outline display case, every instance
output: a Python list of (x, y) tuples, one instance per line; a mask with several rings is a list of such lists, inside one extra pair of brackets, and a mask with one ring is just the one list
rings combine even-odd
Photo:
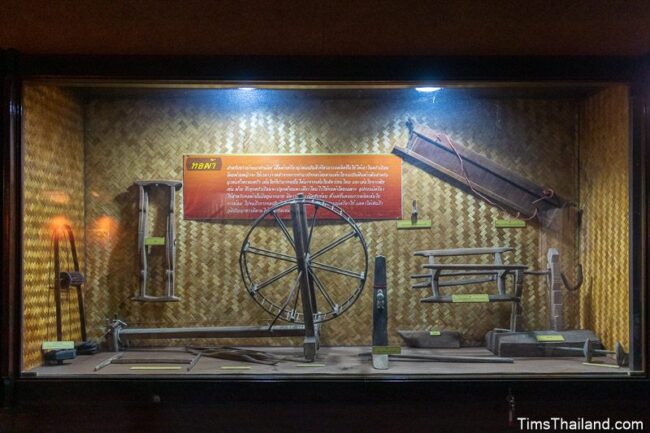
[(303, 380), (388, 381), (566, 379), (606, 378), (627, 381), (646, 376), (644, 346), (645, 198), (641, 198), (645, 165), (639, 106), (643, 94), (629, 64), (618, 75), (606, 68), (557, 77), (550, 66), (527, 78), (485, 64), (485, 76), (472, 76), (462, 62), (435, 74), (433, 59), (389, 75), (383, 68), (400, 63), (395, 59), (376, 60), (345, 75), (312, 59), (304, 61), (304, 76), (292, 75), (297, 66), (290, 62), (282, 75), (262, 60), (259, 73), (246, 73), (224, 61), (230, 72), (200, 73), (179, 78), (149, 66), (126, 77), (115, 72), (127, 60), (119, 59), (96, 76), (59, 58), (45, 59), (26, 58), (6, 83), (5, 96), (15, 109), (7, 113), (5, 141), (12, 152), (4, 163), (14, 170), (14, 211), (4, 209), (16, 237), (5, 257), (15, 265), (5, 288), (5, 299), (17, 306), (4, 351), (18, 381), (139, 379), (228, 381)]

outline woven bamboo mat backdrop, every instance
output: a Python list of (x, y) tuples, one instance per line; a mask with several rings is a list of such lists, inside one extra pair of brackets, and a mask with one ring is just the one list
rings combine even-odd
[[(579, 294), (567, 295), (567, 327), (593, 327), (610, 346), (615, 339), (627, 343), (627, 201), (626, 166), (627, 114), (625, 89), (617, 88), (592, 97), (584, 104), (571, 99), (477, 99), (448, 96), (387, 98), (354, 93), (342, 95), (270, 91), (243, 92), (215, 90), (209, 97), (99, 96), (87, 100), (83, 108), (71, 94), (51, 87), (27, 86), (25, 92), (25, 369), (40, 364), (40, 345), (54, 330), (54, 309), (48, 276), (51, 255), (49, 225), (56, 216), (66, 217), (76, 229), (80, 252), (85, 250), (86, 294), (89, 336), (100, 339), (106, 319), (117, 315), (131, 326), (200, 326), (268, 323), (270, 317), (245, 293), (239, 272), (238, 255), (248, 224), (186, 221), (182, 218), (182, 190), (177, 197), (177, 292), (181, 302), (164, 304), (138, 304), (129, 299), (138, 291), (136, 179), (182, 179), (182, 154), (193, 153), (388, 153), (394, 145), (405, 146), (408, 134), (404, 122), (409, 118), (445, 132), (458, 142), (510, 168), (572, 200), (583, 200), (585, 211), (580, 248), (585, 269), (585, 285)], [(494, 219), (506, 217), (500, 210), (406, 163), (403, 167), (403, 216), (408, 217), (411, 199), (418, 199), (420, 217), (435, 220), (431, 231), (397, 231), (395, 221), (364, 221), (359, 224), (368, 243), (372, 274), (372, 258), (379, 253), (387, 256), (391, 344), (398, 344), (396, 329), (458, 329), (468, 344), (479, 344), (487, 330), (508, 323), (507, 305), (424, 305), (418, 301), (425, 294), (411, 290), (409, 275), (417, 270), (420, 262), (411, 252), (420, 249), (508, 245), (517, 249), (509, 261), (545, 267), (545, 233), (535, 224), (516, 230), (495, 229)], [(322, 342), (326, 345), (370, 344), (371, 328), (371, 277), (361, 298), (346, 314), (322, 327)], [(546, 288), (542, 279), (528, 278), (525, 285), (523, 327), (546, 328)], [(165, 216), (155, 211), (166, 200), (162, 194), (152, 194), (150, 222), (162, 234)], [(152, 260), (152, 292), (162, 288), (162, 257), (155, 248)], [(280, 238), (270, 228), (256, 237), (262, 246), (282, 249)], [(572, 268), (578, 250), (567, 242), (560, 251)], [(251, 344), (300, 345), (300, 339), (257, 340)], [(65, 314), (64, 329), (79, 337), (74, 307), (70, 319)], [(333, 264), (353, 262), (344, 248), (338, 256), (329, 257)], [(322, 228), (320, 243), (337, 234), (337, 226)], [(267, 263), (264, 271), (282, 270)], [(616, 196), (616, 206), (604, 202)], [(484, 292), (486, 287), (474, 287), (473, 292)], [(345, 292), (340, 279), (336, 291)], [(582, 160), (579, 176), (578, 149)]]
[(585, 283), (581, 290), (580, 320), (583, 327), (593, 329), (610, 348), (618, 339), (629, 349), (629, 213), (628, 168), (629, 116), (627, 87), (615, 86), (590, 97), (583, 106), (579, 136), (581, 161), (580, 168), (580, 201), (584, 211), (582, 223), (580, 253), (584, 267)]
[[(56, 340), (56, 327), (53, 284), (53, 263), (52, 232), (54, 227), (64, 222), (71, 224), (75, 233), (82, 271), (84, 264), (84, 174), (83, 107), (81, 101), (68, 92), (52, 87), (27, 85), (24, 89), (24, 140), (25, 146), (24, 161), (24, 230), (23, 234), (24, 274), (24, 323), (23, 344), (24, 350), (23, 365), (27, 369), (41, 364), (41, 344), (47, 340)], [(76, 292), (62, 291), (63, 338), (78, 341), (80, 337)]]
[[(211, 97), (193, 98), (119, 97), (90, 99), (86, 106), (86, 208), (89, 332), (96, 338), (102, 334), (105, 319), (116, 314), (131, 326), (182, 326), (252, 324), (268, 323), (270, 318), (244, 291), (238, 264), (239, 250), (249, 224), (183, 221), (182, 190), (178, 196), (177, 295), (183, 299), (177, 303), (134, 303), (130, 299), (138, 290), (137, 237), (137, 194), (132, 181), (151, 178), (182, 179), (182, 154), (197, 153), (389, 153), (394, 145), (405, 146), (409, 134), (404, 124), (408, 117), (449, 134), (453, 139), (539, 183), (547, 185), (569, 199), (577, 200), (576, 118), (579, 104), (572, 99), (473, 99), (453, 97), (453, 92), (436, 97), (435, 104), (431, 96), (391, 98), (346, 96), (329, 97), (285, 91), (213, 91)], [(505, 217), (501, 211), (406, 163), (403, 167), (403, 205), (405, 218), (409, 216), (411, 200), (418, 199), (420, 217), (434, 220), (431, 231), (397, 231), (395, 221), (372, 221), (359, 223), (369, 246), (370, 262), (377, 253), (387, 256), (391, 344), (398, 344), (397, 329), (459, 329), (468, 344), (479, 344), (487, 330), (508, 324), (508, 305), (424, 305), (418, 301), (424, 294), (410, 289), (410, 278), (421, 262), (412, 256), (412, 251), (421, 249), (510, 245), (517, 250), (508, 261), (525, 263), (535, 267), (545, 266), (545, 251), (539, 252), (540, 229), (535, 225), (515, 230), (494, 229), (494, 219)], [(363, 294), (347, 313), (322, 328), (322, 343), (328, 345), (370, 344), (371, 332), (371, 277)], [(546, 288), (542, 279), (527, 279), (524, 295), (524, 327), (535, 328), (546, 327)], [(301, 344), (300, 339), (259, 340), (250, 341), (256, 344)], [(162, 286), (162, 273), (154, 273), (152, 286)], [(160, 228), (163, 221), (152, 209), (151, 221)], [(163, 203), (162, 197), (152, 199), (151, 208)], [(474, 292), (485, 292), (485, 287), (475, 287)]]

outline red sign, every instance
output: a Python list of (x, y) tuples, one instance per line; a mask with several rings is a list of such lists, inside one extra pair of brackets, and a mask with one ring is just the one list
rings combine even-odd
[(183, 181), (184, 219), (254, 219), (275, 203), (294, 197), (299, 193), (331, 202), (345, 210), (352, 218), (367, 219), (401, 219), (401, 159), (393, 155), (341, 154), (306, 155), (185, 155)]

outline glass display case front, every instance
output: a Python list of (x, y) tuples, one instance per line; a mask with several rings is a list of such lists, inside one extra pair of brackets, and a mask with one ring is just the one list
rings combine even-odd
[(32, 377), (169, 375), (181, 377), (211, 376), (440, 377), (485, 377), (628, 376), (631, 338), (630, 303), (629, 149), (630, 133), (629, 89), (626, 85), (526, 84), (495, 85), (470, 83), (441, 87), (407, 84), (237, 84), (175, 85), (59, 83), (35, 80), (23, 86), (23, 375)]

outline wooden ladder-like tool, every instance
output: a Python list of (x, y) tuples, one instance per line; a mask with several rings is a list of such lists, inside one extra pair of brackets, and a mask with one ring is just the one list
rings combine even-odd
[[(175, 192), (181, 189), (183, 182), (174, 180), (141, 180), (135, 182), (139, 189), (139, 216), (138, 239), (138, 250), (140, 266), (140, 289), (138, 295), (132, 298), (136, 301), (153, 302), (168, 302), (181, 300), (174, 294), (175, 284), (175, 258), (176, 252), (175, 221)], [(168, 204), (167, 211), (166, 232), (164, 237), (147, 236), (148, 226), (149, 194), (152, 188), (168, 188)], [(147, 293), (148, 277), (149, 279), (148, 258), (149, 249), (153, 246), (164, 246), (166, 259), (165, 284), (165, 291), (163, 296), (154, 296)]]

